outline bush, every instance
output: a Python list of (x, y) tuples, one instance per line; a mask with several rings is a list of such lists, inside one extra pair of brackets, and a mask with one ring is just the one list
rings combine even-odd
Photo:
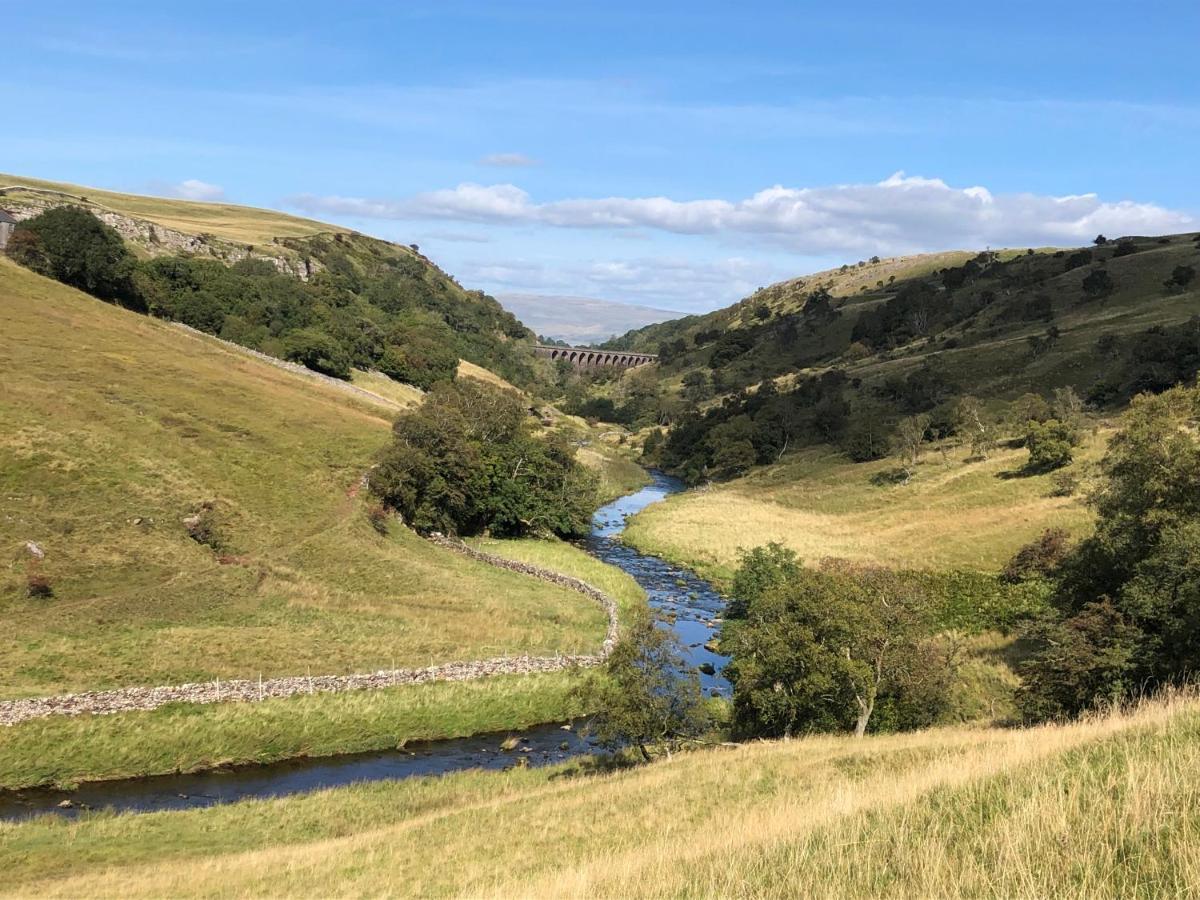
[(1061, 528), (1050, 528), (1036, 539), (1020, 548), (1003, 570), (1002, 577), (1006, 582), (1016, 584), (1038, 577), (1049, 577), (1066, 557), (1069, 551), (1069, 534)]
[(374, 530), (379, 534), (385, 536), (388, 534), (388, 528), (390, 517), (387, 509), (384, 505), (376, 503), (371, 505), (367, 511), (368, 520)]
[(53, 589), (48, 577), (41, 573), (35, 572), (28, 575), (26, 581), (26, 594), (31, 599), (48, 599), (53, 597)]
[(195, 513), (187, 517), (183, 521), (189, 537), (198, 543), (208, 547), (215, 552), (221, 552), (226, 546), (214, 504), (210, 502), (204, 502)]

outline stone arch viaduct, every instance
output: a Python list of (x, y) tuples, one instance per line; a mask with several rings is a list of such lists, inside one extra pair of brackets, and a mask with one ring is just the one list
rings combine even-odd
[(658, 361), (657, 355), (624, 351), (610, 351), (582, 348), (536, 345), (534, 349), (535, 356), (552, 360), (567, 359), (575, 369), (589, 369), (605, 367), (631, 368)]

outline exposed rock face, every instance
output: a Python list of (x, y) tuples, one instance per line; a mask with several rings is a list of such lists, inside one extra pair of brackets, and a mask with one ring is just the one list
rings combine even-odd
[(250, 246), (203, 234), (197, 235), (184, 233), (150, 221), (129, 216), (71, 197), (47, 192), (47, 196), (4, 197), (5, 207), (15, 220), (22, 221), (35, 217), (50, 208), (66, 205), (78, 205), (85, 208), (103, 222), (113, 228), (127, 241), (136, 245), (150, 256), (186, 254), (211, 257), (228, 265), (250, 257), (270, 263), (280, 272), (306, 281), (314, 274), (324, 268), (318, 261), (280, 247), (278, 253), (268, 253)]
[(502, 675), (541, 673), (596, 666), (607, 660), (618, 638), (617, 604), (611, 597), (579, 579), (479, 551), (455, 540), (436, 535), (430, 539), (438, 545), (492, 565), (534, 577), (574, 590), (597, 601), (607, 613), (608, 626), (602, 648), (595, 654), (543, 657), (521, 656), (445, 664), (415, 669), (398, 669), (348, 675), (299, 676), (258, 680), (231, 680), (158, 687), (139, 687), (0, 702), (0, 725), (12, 725), (35, 718), (57, 715), (108, 714), (134, 710), (151, 710), (172, 702), (204, 704), (220, 702), (251, 702), (308, 693), (365, 690), (436, 681), (463, 681)]

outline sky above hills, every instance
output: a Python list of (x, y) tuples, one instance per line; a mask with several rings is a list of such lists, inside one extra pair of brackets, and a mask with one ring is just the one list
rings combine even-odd
[(0, 76), (6, 111), (0, 170), (109, 188), (273, 207), (331, 221), (420, 247), (467, 286), (491, 292), (589, 296), (682, 311), (702, 311), (732, 302), (763, 283), (872, 256), (954, 248), (1084, 244), (1095, 235), (1200, 230), (1200, 84), (1194, 70), (1200, 3), (917, 3), (409, 3), (209, 2), (197, 5), (48, 2), (12, 5), (3, 12), (6, 53)]

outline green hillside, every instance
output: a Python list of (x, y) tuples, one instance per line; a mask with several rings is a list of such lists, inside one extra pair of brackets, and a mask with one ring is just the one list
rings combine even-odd
[[(0, 491), (6, 499), (0, 523), (0, 605), (5, 627), (0, 643), (5, 672), (0, 694), (13, 697), (98, 688), (267, 675), (356, 671), (505, 654), (570, 652), (594, 647), (604, 633), (604, 615), (579, 595), (449, 555), (395, 525), (383, 536), (371, 527), (359, 481), (387, 439), (395, 408), (298, 376), (145, 316), (108, 305), (0, 259), (0, 306), (4, 307), (4, 366), (0, 376)], [(52, 597), (26, 597), (26, 580), (35, 573), (48, 580)], [(38, 564), (25, 543), (35, 544), (46, 557)]]
[(0, 847), (9, 863), (0, 895), (112, 897), (318, 895), (612, 897), (746, 896), (1041, 897), (1189, 896), (1200, 874), (1200, 818), (1194, 800), (1194, 770), (1200, 763), (1200, 712), (1192, 699), (1147, 704), (1133, 713), (1033, 729), (946, 729), (873, 737), (818, 736), (689, 752), (645, 766), (596, 775), (576, 765), (381, 783), (192, 811), (42, 821), (0, 828)]
[[(545, 377), (530, 353), (536, 337), (489, 295), (465, 289), (413, 246), (405, 246), (277, 212), (223, 204), (129, 195), (0, 174), (0, 207), (29, 223), (21, 225), (9, 253), (28, 266), (127, 307), (186, 324), (273, 356), (289, 358), (345, 379), (351, 366), (382, 371), (393, 379), (424, 387), (441, 378), (452, 377), (460, 357), (496, 372), (527, 389)], [(130, 258), (113, 262), (99, 279), (84, 272), (80, 260), (55, 261), (51, 246), (82, 246), (90, 239), (79, 222), (55, 222), (53, 235), (37, 231), (40, 213), (66, 206), (87, 211), (123, 240)]]

